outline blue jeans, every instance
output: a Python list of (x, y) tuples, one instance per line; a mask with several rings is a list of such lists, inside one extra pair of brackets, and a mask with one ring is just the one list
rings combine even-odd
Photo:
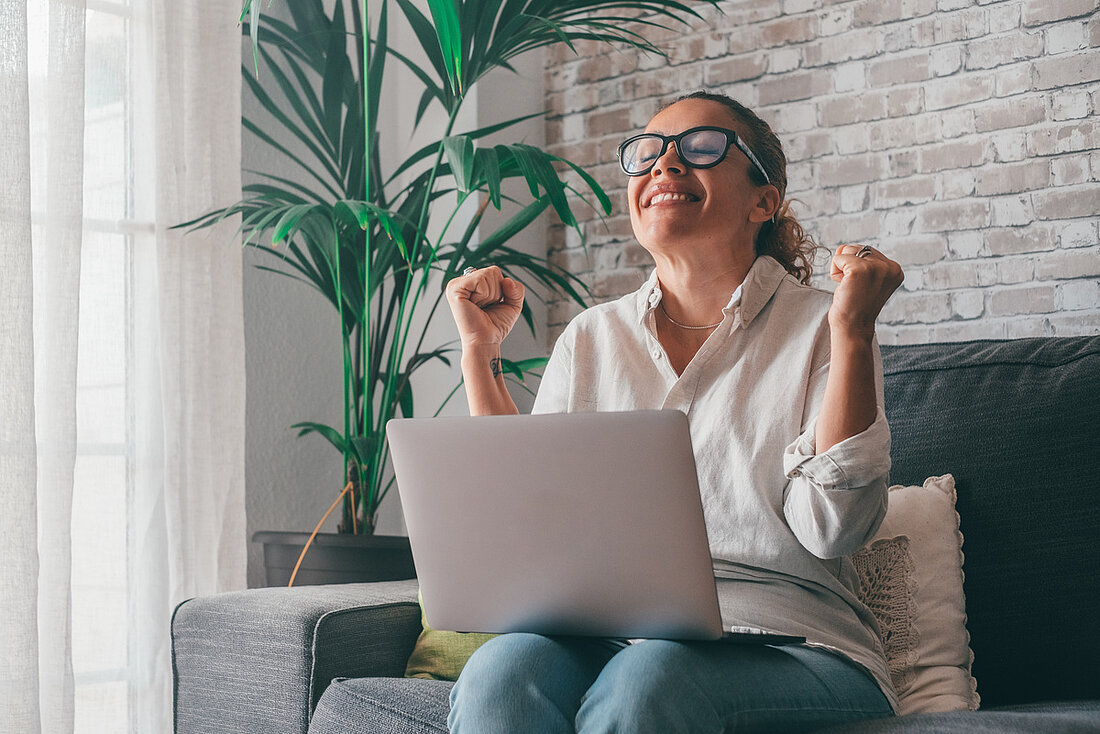
[(546, 637), (532, 634), (510, 634), (491, 639), (471, 657), (452, 692), (449, 722), (453, 734), (526, 733), (639, 733), (801, 732), (854, 720), (892, 716), (890, 705), (872, 678), (859, 667), (825, 650), (803, 646), (771, 646), (650, 640), (627, 646), (608, 640)]

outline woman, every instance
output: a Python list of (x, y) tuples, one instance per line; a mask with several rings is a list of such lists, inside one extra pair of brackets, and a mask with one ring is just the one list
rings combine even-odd
[[(775, 133), (753, 113), (728, 97), (699, 92), (660, 110), (643, 133), (620, 146), (634, 234), (656, 261), (653, 274), (637, 293), (587, 310), (571, 322), (556, 345), (536, 399), (535, 412), (675, 408), (689, 416), (724, 624), (805, 636), (807, 645), (776, 647), (650, 640), (633, 644), (518, 634), (497, 637), (474, 654), (453, 690), (451, 720), (453, 732), (636, 732), (806, 731), (855, 719), (890, 716), (896, 703), (871, 613), (856, 599), (853, 569), (845, 558), (870, 540), (885, 514), (889, 445), (874, 324), (881, 307), (902, 281), (901, 267), (870, 247), (840, 246), (832, 260), (833, 295), (807, 286), (814, 246), (788, 211), (785, 160)], [(516, 413), (499, 370), (500, 344), (519, 316), (524, 288), (492, 267), (470, 272), (448, 284), (447, 296), (463, 342), (462, 367), (472, 414)]]

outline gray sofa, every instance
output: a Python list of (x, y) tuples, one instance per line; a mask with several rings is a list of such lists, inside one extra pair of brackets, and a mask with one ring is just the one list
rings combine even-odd
[[(919, 484), (928, 476), (951, 472), (956, 478), (963, 536), (968, 625), (982, 707), (980, 711), (917, 715), (862, 723), (831, 730), (833, 734), (930, 732), (1100, 732), (1100, 454), (1100, 337), (1068, 337), (884, 347), (887, 411), (893, 434), (893, 483)], [(445, 732), (450, 683), (400, 678), (421, 626), (414, 581), (250, 590), (190, 600), (177, 607), (172, 623), (176, 734), (345, 734), (373, 732)]]

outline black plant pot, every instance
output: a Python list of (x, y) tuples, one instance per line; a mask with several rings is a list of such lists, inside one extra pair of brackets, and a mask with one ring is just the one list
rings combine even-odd
[[(398, 580), (416, 578), (408, 537), (399, 536), (361, 535), (320, 533), (314, 538), (294, 580), (294, 586)], [(303, 547), (311, 534), (303, 532), (262, 531), (254, 534), (252, 541), (263, 544), (266, 586), (286, 586)]]

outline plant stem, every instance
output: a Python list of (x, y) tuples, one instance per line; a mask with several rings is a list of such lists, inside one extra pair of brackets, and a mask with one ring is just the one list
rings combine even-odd
[[(412, 264), (419, 258), (421, 242), (427, 242), (432, 247), (425, 228), (432, 201), (432, 193), (444, 153), (444, 147), (441, 139), (428, 179), (425, 194), (415, 232), (416, 242), (409, 254), (409, 276), (406, 280), (404, 289), (400, 297), (394, 338), (391, 343), (389, 361), (383, 393), (382, 410), (386, 415), (379, 415), (381, 427), (392, 415), (392, 404), (396, 391), (398, 368), (402, 361), (405, 342), (403, 336), (407, 331), (407, 313), (413, 280)], [(379, 440), (374, 447), (374, 474), (381, 480), (381, 463), (385, 448), (385, 440)], [(450, 113), (443, 137), (449, 137), (457, 120), (458, 104)], [(429, 268), (433, 258), (429, 255)]]
[[(370, 61), (370, 29), (368, 0), (362, 0), (362, 22), (364, 27), (362, 56), (363, 62), (360, 70), (363, 93), (364, 145), (364, 201), (370, 203), (372, 194), (370, 167), (373, 132), (371, 124), (371, 108), (369, 75)], [(364, 251), (364, 311), (361, 330), (363, 348), (362, 363), (369, 366), (371, 353), (370, 314), (371, 291), (370, 286), (372, 251), (371, 242), (372, 227), (368, 225), (365, 230)], [(369, 369), (364, 369), (362, 377), (364, 381), (362, 389), (363, 401), (362, 409), (364, 435), (375, 430), (374, 422), (366, 417), (372, 415), (373, 397), (373, 382), (370, 378)], [(366, 471), (360, 464), (358, 468), (365, 521), (372, 518), (366, 518), (369, 509), (374, 510), (374, 482), (368, 483)]]

